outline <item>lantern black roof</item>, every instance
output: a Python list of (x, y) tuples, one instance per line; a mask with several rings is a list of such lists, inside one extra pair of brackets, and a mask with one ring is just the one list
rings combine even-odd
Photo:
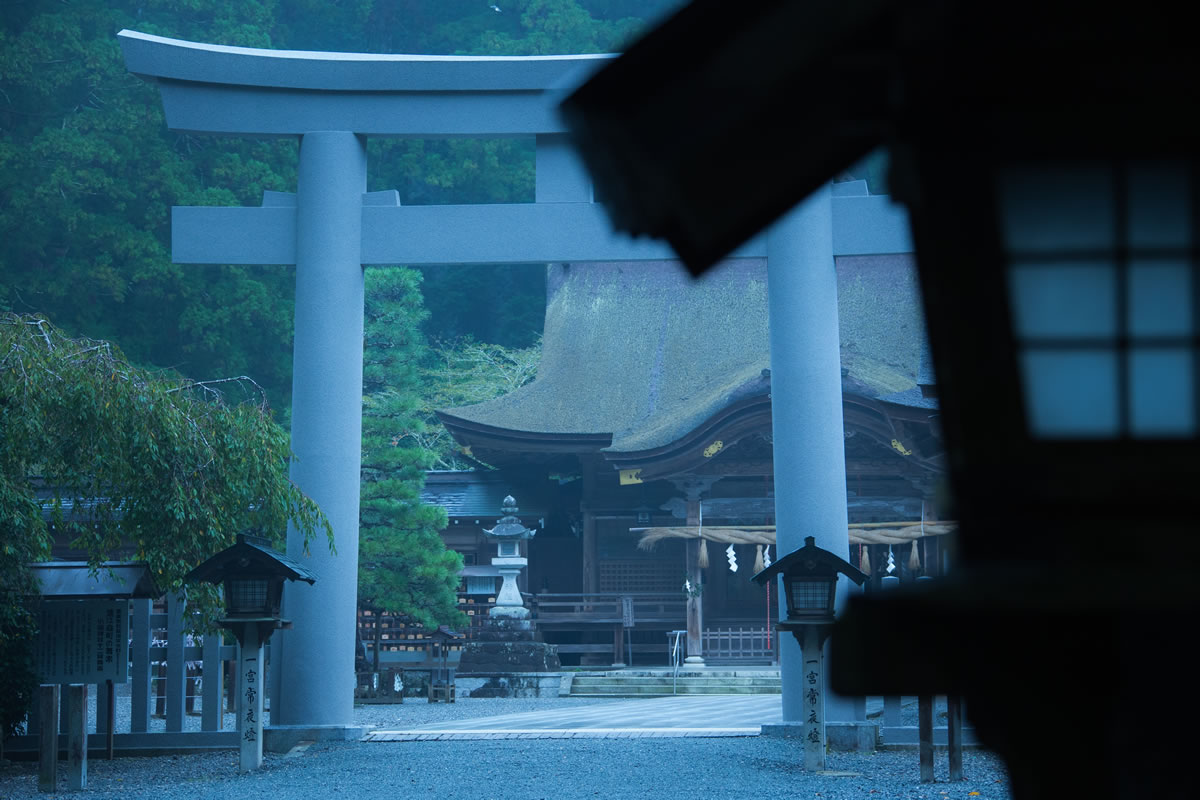
[(278, 575), (290, 580), (301, 580), (315, 584), (316, 577), (315, 573), (284, 554), (272, 548), (266, 538), (250, 534), (238, 534), (234, 545), (216, 554), (190, 572), (186, 577), (186, 581), (206, 581), (212, 583), (219, 583), (232, 574), (246, 573)]
[(815, 537), (807, 536), (804, 546), (788, 554), (753, 576), (753, 580), (761, 585), (778, 574), (792, 571), (794, 565), (800, 565), (802, 572), (813, 574), (828, 572), (844, 574), (858, 585), (862, 585), (869, 576), (833, 553), (815, 545)]

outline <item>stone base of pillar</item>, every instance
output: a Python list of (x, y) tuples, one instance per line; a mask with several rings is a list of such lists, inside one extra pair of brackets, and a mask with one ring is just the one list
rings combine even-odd
[(704, 659), (700, 656), (689, 656), (684, 659), (684, 664), (690, 666), (704, 666), (705, 664)]
[(286, 753), (302, 742), (337, 741), (359, 741), (366, 735), (368, 728), (364, 726), (346, 725), (270, 725), (264, 728), (263, 746), (265, 751), (276, 753)]

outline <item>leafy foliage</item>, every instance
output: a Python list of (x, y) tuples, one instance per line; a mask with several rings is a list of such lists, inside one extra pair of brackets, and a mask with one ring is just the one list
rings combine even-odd
[[(85, 553), (92, 569), (119, 552), (147, 562), (162, 589), (178, 591), (187, 572), (215, 552), (233, 543), (236, 532), (256, 526), (280, 538), (291, 518), (309, 541), (322, 529), (333, 546), (332, 531), (318, 506), (287, 479), (290, 451), (287, 433), (273, 421), (258, 386), (245, 376), (198, 383), (171, 374), (151, 372), (131, 365), (117, 347), (103, 341), (67, 338), (42, 317), (5, 314), (0, 319), (0, 575), (3, 579), (3, 669), (25, 663), (31, 628), (19, 599), (32, 588), (26, 564), (48, 558), (55, 538)], [(191, 605), (201, 611), (216, 611), (216, 593), (194, 586), (188, 595)], [(244, 402), (228, 404), (220, 389), (238, 392)]]
[[(26, 564), (37, 559), (36, 542), (32, 539), (5, 535), (0, 548), (0, 742), (16, 732), (32, 702), (37, 679), (34, 669), (33, 644), (37, 629), (33, 596), (36, 590)], [(0, 511), (6, 531), (9, 519), (20, 518), (20, 513), (11, 515), (6, 510), (28, 503), (28, 498), (17, 497), (8, 484), (0, 480)]]
[(412, 434), (423, 448), (430, 452), (433, 467), (440, 469), (470, 469), (479, 463), (468, 459), (434, 414), (435, 410), (470, 405), (504, 395), (532, 381), (536, 376), (542, 352), (540, 335), (532, 345), (522, 348), (511, 348), (464, 338), (434, 346), (429, 364), (425, 370), (423, 383), (425, 392), (422, 413), (426, 423), (424, 431)]
[(444, 624), (458, 627), (464, 621), (456, 606), (461, 556), (446, 549), (439, 533), (447, 524), (445, 509), (421, 504), (420, 495), (431, 454), (419, 443), (425, 427), (419, 413), (420, 401), (415, 389), (425, 345), (419, 326), (425, 315), (420, 294), (420, 272), (399, 267), (376, 267), (366, 272), (362, 482), (360, 520), (359, 603), (375, 610), (407, 615), (429, 628)]

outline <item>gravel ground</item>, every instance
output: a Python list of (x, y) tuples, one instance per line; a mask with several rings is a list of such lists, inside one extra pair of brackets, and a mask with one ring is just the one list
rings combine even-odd
[[(317, 744), (288, 756), (267, 754), (263, 769), (245, 776), (237, 774), (234, 753), (89, 761), (89, 789), (69, 797), (183, 799), (264, 797), (303, 800), (319, 797), (468, 798), (475, 800), (574, 800), (586, 798), (655, 798), (678, 795), (700, 798), (904, 798), (1008, 800), (1011, 796), (1002, 763), (990, 753), (968, 750), (964, 755), (965, 782), (948, 783), (946, 754), (936, 754), (936, 783), (919, 783), (917, 753), (830, 754), (826, 769), (859, 774), (841, 777), (808, 774), (801, 768), (802, 754), (798, 740), (747, 737), (715, 738), (445, 741)], [(462, 699), (453, 704), (431, 704), (420, 700), (392, 706), (361, 706), (355, 719), (365, 725), (406, 726), (607, 702), (612, 699)], [(0, 764), (0, 799), (11, 800), (56, 797), (37, 793), (35, 762)]]

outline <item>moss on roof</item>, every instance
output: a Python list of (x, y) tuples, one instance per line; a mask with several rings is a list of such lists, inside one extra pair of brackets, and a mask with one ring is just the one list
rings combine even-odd
[[(763, 259), (732, 260), (695, 281), (677, 262), (585, 263), (548, 266), (548, 295), (541, 366), (534, 382), (500, 398), (476, 405), (446, 410), (447, 415), (499, 428), (547, 434), (612, 434), (611, 451), (635, 451), (668, 445), (734, 401), (769, 391), (766, 265)], [(839, 304), (844, 391), (876, 398), (903, 394), (915, 387), (924, 330), (911, 257), (901, 256), (838, 258)]]

